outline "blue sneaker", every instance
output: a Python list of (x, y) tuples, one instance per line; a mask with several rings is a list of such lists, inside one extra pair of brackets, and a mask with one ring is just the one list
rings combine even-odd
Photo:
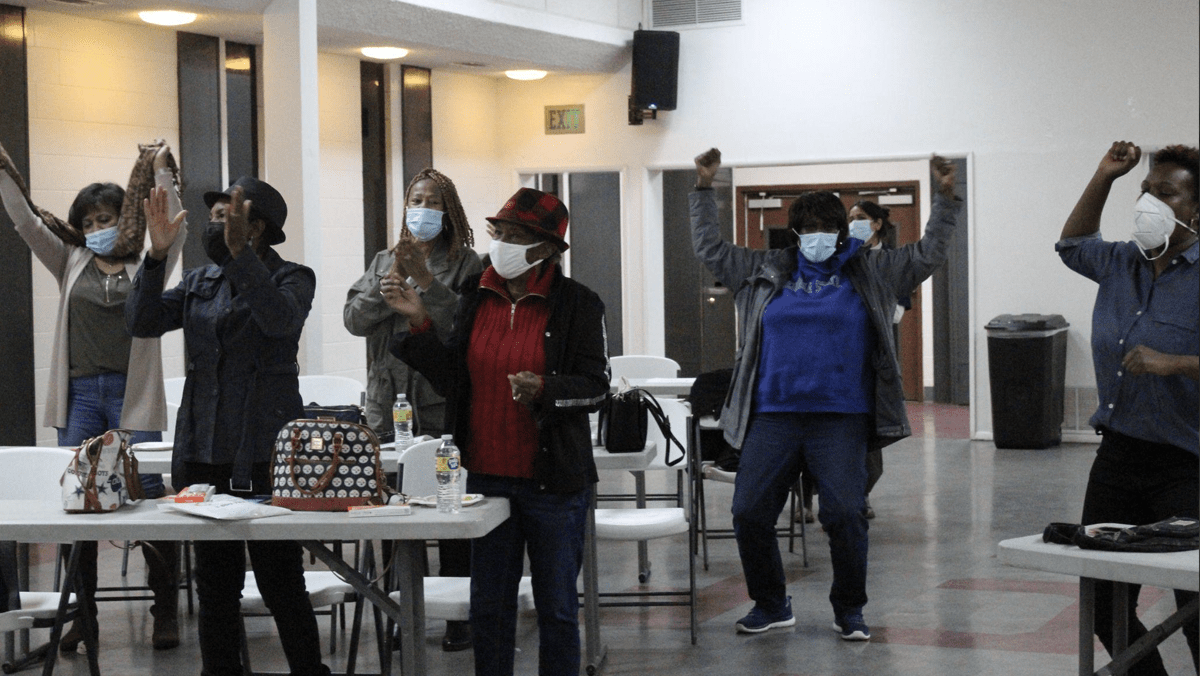
[(840, 638), (847, 641), (867, 641), (871, 639), (870, 631), (863, 618), (861, 612), (846, 613), (840, 617), (836, 617), (832, 626), (834, 630), (839, 632)]
[(741, 633), (760, 633), (773, 628), (789, 627), (796, 623), (791, 608), (791, 596), (787, 596), (783, 609), (774, 613), (769, 613), (756, 604), (752, 610), (735, 624), (736, 632)]

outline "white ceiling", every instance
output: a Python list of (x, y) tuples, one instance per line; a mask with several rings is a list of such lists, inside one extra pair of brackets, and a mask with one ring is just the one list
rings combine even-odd
[[(319, 50), (362, 57), (358, 49), (365, 46), (398, 46), (411, 50), (402, 63), (432, 68), (457, 70), (499, 75), (506, 69), (535, 68), (564, 73), (612, 73), (629, 61), (632, 33), (640, 17), (620, 16), (617, 6), (627, 15), (641, 7), (639, 2), (604, 0), (581, 0), (609, 11), (600, 22), (492, 0), (317, 0)], [(267, 0), (0, 0), (7, 4), (101, 20), (141, 23), (136, 13), (149, 9), (173, 9), (198, 13), (198, 20), (180, 30), (257, 44), (262, 42), (262, 10), (271, 3)]]

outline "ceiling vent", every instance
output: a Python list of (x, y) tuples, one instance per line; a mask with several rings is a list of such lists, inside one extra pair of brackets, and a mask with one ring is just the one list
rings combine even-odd
[(741, 0), (651, 0), (651, 22), (654, 28), (676, 28), (692, 26), (703, 26), (711, 24), (741, 21)]

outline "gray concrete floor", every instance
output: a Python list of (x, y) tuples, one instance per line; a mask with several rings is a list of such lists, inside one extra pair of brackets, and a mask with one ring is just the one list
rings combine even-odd
[[(885, 450), (885, 472), (870, 499), (878, 516), (871, 523), (867, 618), (874, 637), (869, 643), (843, 643), (829, 627), (832, 617), (827, 597), (831, 579), (828, 545), (819, 528), (808, 530), (809, 567), (803, 567), (800, 554), (783, 553), (797, 622), (795, 627), (752, 636), (736, 635), (732, 624), (750, 609), (733, 540), (709, 542), (710, 569), (697, 568), (700, 618), (698, 645), (689, 645), (687, 608), (603, 609), (602, 637), (609, 650), (603, 674), (824, 676), (843, 675), (1029, 675), (1077, 673), (1077, 580), (1002, 566), (996, 556), (997, 541), (1040, 531), (1049, 521), (1077, 521), (1095, 445), (1072, 444), (1041, 451), (998, 450), (990, 443), (965, 440), (966, 408), (915, 405), (910, 411), (916, 435)], [(183, 645), (171, 651), (153, 651), (148, 643), (152, 622), (146, 601), (101, 604), (101, 669), (106, 675), (197, 674), (200, 669), (194, 617), (182, 616)], [(651, 542), (652, 588), (687, 588), (686, 541), (682, 538)], [(600, 550), (601, 590), (638, 589), (634, 543), (608, 543)], [(286, 669), (270, 618), (250, 618), (246, 623), (256, 669)], [(441, 653), (442, 622), (430, 622), (426, 637), (431, 676), (470, 674), (472, 652)], [(537, 619), (526, 613), (518, 627), (517, 674), (537, 674)], [(1161, 647), (1170, 674), (1195, 674), (1185, 641), (1177, 633)], [(727, 526), (732, 486), (710, 482), (707, 486), (710, 524)], [(1175, 610), (1172, 595), (1149, 587), (1143, 593), (1142, 613), (1145, 621), (1157, 622)], [(121, 584), (119, 551), (103, 544), (100, 564), (102, 585)], [(602, 473), (601, 492), (628, 492), (633, 486), (628, 475)], [(61, 657), (56, 674), (87, 674), (84, 655)], [(650, 491), (673, 488), (674, 473), (658, 472), (647, 477)], [(140, 584), (144, 574), (140, 555), (131, 556), (127, 584)], [(379, 668), (369, 644), (359, 652), (359, 673)], [(326, 659), (334, 670), (344, 668), (348, 634), (339, 637), (339, 653)], [(53, 568), (45, 563), (34, 569), (45, 583)], [(328, 619), (319, 618), (324, 642), (328, 640)], [(1108, 659), (1097, 642), (1097, 666)]]

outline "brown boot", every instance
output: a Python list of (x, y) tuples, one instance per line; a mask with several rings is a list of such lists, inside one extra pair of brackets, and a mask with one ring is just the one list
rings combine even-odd
[(152, 637), (152, 644), (155, 650), (164, 650), (177, 647), (180, 642), (178, 619), (178, 597), (179, 593), (178, 576), (179, 543), (171, 541), (157, 541), (143, 544), (143, 552), (148, 568), (149, 585), (154, 595), (154, 605), (149, 609), (154, 619)]

